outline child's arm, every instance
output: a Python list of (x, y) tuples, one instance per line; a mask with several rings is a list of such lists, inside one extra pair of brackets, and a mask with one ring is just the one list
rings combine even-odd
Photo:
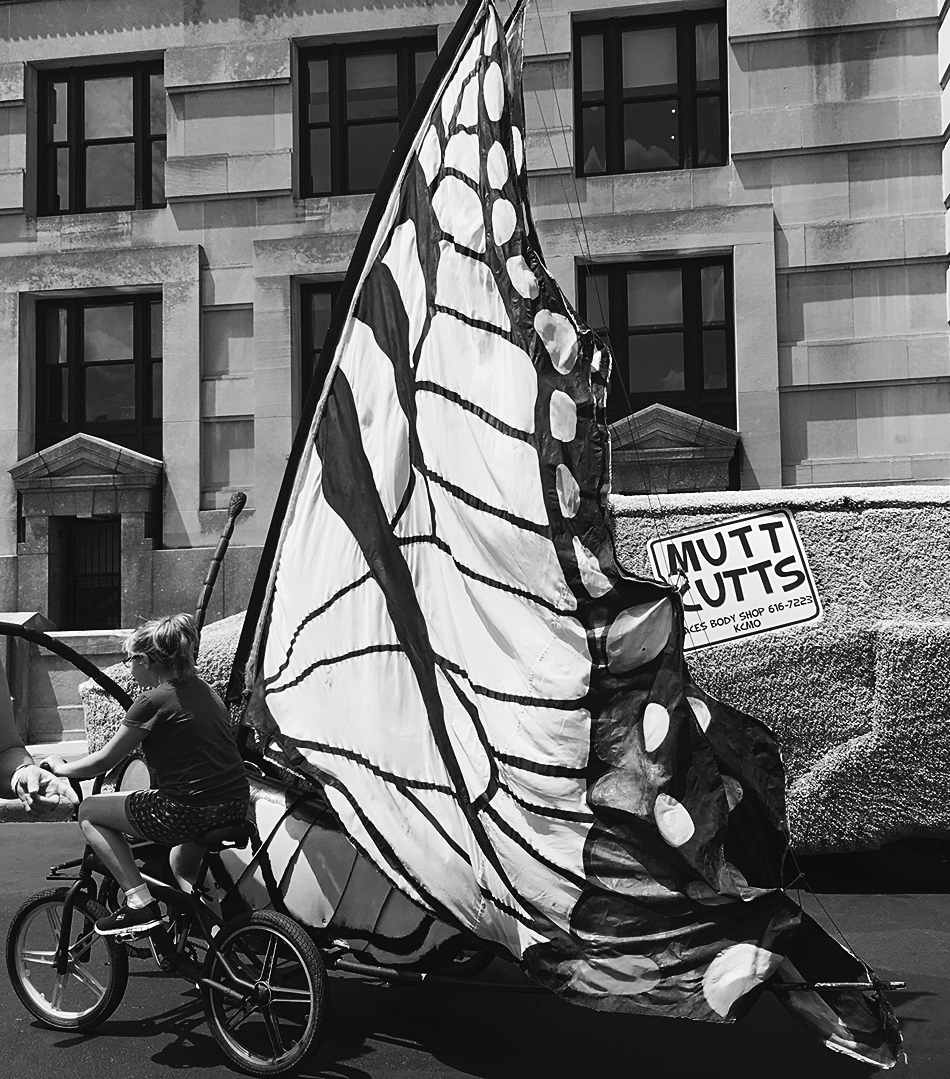
[(123, 724), (118, 729), (107, 744), (96, 752), (68, 763), (61, 758), (50, 758), (43, 762), (56, 776), (72, 779), (88, 779), (99, 775), (107, 771), (126, 757), (141, 743), (149, 732), (141, 728), (127, 726)]

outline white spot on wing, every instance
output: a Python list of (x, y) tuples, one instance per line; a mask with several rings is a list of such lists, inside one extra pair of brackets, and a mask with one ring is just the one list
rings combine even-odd
[(703, 994), (711, 1009), (722, 1017), (727, 1016), (733, 1004), (757, 985), (767, 980), (782, 963), (783, 957), (749, 942), (743, 942), (725, 949), (711, 962), (703, 977)]
[(485, 234), (482, 205), (477, 193), (460, 180), (448, 175), (439, 185), (431, 202), (441, 228), (459, 243), (477, 252), (485, 252)]
[(555, 390), (552, 394), (549, 406), (549, 413), (552, 436), (563, 442), (571, 442), (575, 438), (577, 417), (576, 408), (574, 402), (569, 395), (560, 390)]
[(654, 808), (654, 816), (657, 826), (664, 841), (672, 847), (679, 847), (688, 842), (694, 833), (695, 827), (689, 813), (683, 805), (672, 797), (666, 794), (660, 794), (657, 798)]
[(514, 287), (523, 298), (530, 299), (537, 297), (539, 290), (538, 281), (521, 255), (517, 255), (507, 259), (506, 266), (509, 277)]
[(574, 553), (577, 561), (582, 583), (590, 595), (595, 598), (605, 594), (612, 587), (610, 581), (603, 573), (596, 558), (585, 548), (579, 538), (575, 536), (573, 540)]
[(711, 721), (711, 714), (706, 704), (697, 698), (691, 697), (686, 697), (689, 705), (699, 725), (705, 733)]
[(670, 722), (670, 716), (668, 710), (663, 706), (652, 701), (646, 708), (643, 721), (644, 746), (646, 751), (652, 753), (663, 743), (669, 730)]
[(513, 234), (517, 223), (515, 211), (510, 201), (506, 199), (497, 199), (492, 207), (492, 227), (494, 242), (498, 245), (502, 245), (508, 242)]
[(450, 138), (446, 147), (445, 156), (445, 166), (453, 168), (467, 176), (475, 182), (479, 181), (479, 141), (477, 135), (459, 131)]
[(606, 648), (609, 669), (613, 673), (624, 673), (651, 661), (663, 651), (672, 629), (672, 615), (669, 601), (665, 599), (637, 605), (621, 611), (613, 621), (607, 633)]
[(488, 68), (485, 74), (483, 91), (486, 110), (489, 119), (493, 122), (497, 122), (501, 117), (504, 108), (505, 98), (504, 81), (500, 67), (497, 62), (493, 62)]
[(499, 142), (495, 141), (490, 148), (487, 155), (487, 173), (490, 185), (496, 189), (501, 189), (508, 180), (509, 170), (507, 156), (503, 147)]
[(534, 319), (534, 326), (542, 340), (556, 369), (563, 374), (569, 374), (576, 362), (578, 347), (576, 332), (571, 322), (566, 316), (545, 309), (537, 312)]
[(580, 502), (580, 489), (569, 469), (563, 464), (558, 464), (556, 472), (556, 486), (561, 514), (567, 518), (572, 518), (576, 515)]
[(418, 155), (427, 183), (431, 184), (438, 174), (442, 159), (441, 145), (436, 127), (432, 126), (429, 130), (424, 139)]

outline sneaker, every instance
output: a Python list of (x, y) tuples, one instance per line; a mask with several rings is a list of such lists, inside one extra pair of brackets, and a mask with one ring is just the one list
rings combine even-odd
[(114, 913), (101, 918), (96, 922), (95, 929), (99, 935), (112, 935), (130, 932), (135, 933), (142, 932), (160, 925), (162, 921), (161, 913), (157, 903), (153, 902), (142, 908), (130, 908), (127, 903)]

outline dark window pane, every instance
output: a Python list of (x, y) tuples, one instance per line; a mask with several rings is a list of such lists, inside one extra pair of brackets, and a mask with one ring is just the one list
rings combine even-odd
[(163, 383), (162, 376), (163, 366), (161, 362), (151, 364), (151, 387), (150, 385), (151, 406), (150, 413), (153, 420), (161, 420), (163, 415), (162, 406), (162, 389)]
[(69, 370), (64, 367), (53, 367), (46, 370), (44, 405), (45, 403), (46, 422), (54, 424), (67, 423), (69, 419), (68, 404)]
[(415, 94), (418, 95), (423, 83), (435, 60), (436, 54), (435, 49), (419, 49), (415, 55)]
[(164, 178), (165, 176), (166, 144), (164, 140), (159, 140), (151, 143), (151, 202), (154, 207), (164, 204), (165, 200)]
[(630, 271), (627, 275), (628, 305), (628, 323), (629, 327), (646, 326), (679, 325), (683, 323), (682, 272), (678, 269), (648, 271)]
[(582, 100), (603, 98), (604, 88), (603, 35), (588, 34), (581, 37), (581, 86)]
[(719, 49), (719, 27), (717, 23), (698, 24), (695, 29), (696, 63), (696, 78), (699, 88), (704, 89), (718, 88), (720, 68)]
[(51, 129), (51, 140), (57, 142), (64, 142), (68, 137), (68, 86), (64, 81), (50, 84), (49, 110)]
[(135, 419), (135, 366), (131, 364), (86, 367), (85, 372), (85, 422), (98, 423), (120, 421), (130, 421)]
[(133, 206), (135, 201), (134, 190), (134, 146), (131, 142), (112, 145), (88, 146), (86, 150), (86, 205), (90, 208), (101, 208), (113, 206)]
[(321, 290), (312, 292), (310, 296), (310, 345), (317, 353), (322, 348), (328, 327), (333, 308), (333, 296), (331, 292)]
[(661, 92), (677, 88), (676, 31), (674, 26), (624, 32), (623, 37), (623, 85), (625, 90)]
[(586, 274), (585, 285), (586, 320), (591, 328), (597, 330), (607, 330), (609, 322), (609, 294), (608, 287), (609, 277), (607, 273), (595, 273)]
[(308, 119), (310, 123), (328, 123), (330, 118), (329, 111), (328, 61), (324, 59), (309, 62), (309, 86), (310, 94), (308, 112)]
[(697, 98), (696, 109), (698, 164), (702, 166), (710, 166), (722, 164), (724, 159), (721, 132), (721, 114), (719, 96)]
[(678, 102), (674, 99), (657, 102), (648, 102), (624, 105), (624, 170), (629, 171), (645, 171), (680, 167)]
[(153, 135), (165, 133), (166, 129), (166, 99), (163, 74), (159, 73), (151, 73), (149, 77), (150, 132)]
[(398, 117), (397, 60), (395, 53), (350, 56), (346, 60), (346, 113), (348, 119), (371, 119), (389, 117)]
[(348, 128), (348, 187), (351, 192), (371, 191), (376, 188), (389, 159), (399, 131), (398, 122), (388, 122)]
[(133, 308), (131, 304), (113, 306), (95, 306), (87, 307), (84, 312), (84, 358), (86, 362), (130, 359), (133, 355)]
[(681, 391), (685, 388), (683, 335), (679, 333), (664, 333), (658, 334), (630, 335), (629, 340), (629, 384), (631, 393), (643, 393), (647, 392), (664, 393)]
[(311, 184), (310, 193), (315, 195), (328, 194), (331, 189), (330, 146), (330, 132), (328, 128), (312, 130), (310, 136), (310, 172)]
[(85, 138), (98, 139), (131, 136), (133, 132), (133, 80), (131, 75), (86, 80), (85, 86), (84, 128)]
[(51, 178), (52, 187), (51, 196), (51, 210), (66, 211), (70, 209), (69, 165), (70, 159), (70, 150), (64, 147), (53, 150), (53, 166), (54, 172)]
[(44, 320), (45, 354), (45, 363), (50, 364), (67, 364), (67, 312), (65, 308), (52, 307), (47, 309)]
[(702, 338), (703, 342), (703, 385), (706, 390), (726, 389), (728, 384), (727, 379), (727, 337), (725, 329), (703, 330)]
[(582, 108), (582, 171), (585, 176), (606, 173), (606, 142), (605, 109), (601, 106)]
[(720, 265), (710, 265), (701, 268), (702, 318), (704, 323), (724, 322), (726, 317), (725, 302), (725, 280), (724, 267)]
[(150, 357), (161, 357), (163, 353), (162, 320), (162, 304), (159, 302), (154, 302), (149, 305), (150, 343)]

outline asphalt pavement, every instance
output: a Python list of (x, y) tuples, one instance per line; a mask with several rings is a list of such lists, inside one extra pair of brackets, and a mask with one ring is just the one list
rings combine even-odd
[[(744, 1020), (727, 1026), (589, 1012), (542, 993), (503, 993), (478, 982), (520, 979), (513, 967), (497, 961), (471, 983), (392, 987), (344, 975), (330, 977), (330, 1010), (323, 1044), (301, 1079), (576, 1079), (589, 1076), (670, 1079), (864, 1079), (885, 1074), (829, 1051), (808, 1036), (770, 994), (763, 994)], [(4, 971), (0, 981), (0, 1071), (5, 1079), (99, 1079), (104, 1076), (166, 1077), (178, 1071), (200, 1079), (233, 1076), (207, 1030), (195, 988), (158, 972), (151, 963), (135, 960), (125, 998), (114, 1015), (92, 1034), (80, 1035), (44, 1029), (19, 1005)], [(896, 1079), (949, 1079), (950, 1067), (950, 894), (878, 894), (866, 882), (832, 876), (822, 882), (836, 889), (807, 900), (808, 910), (839, 925), (851, 946), (885, 978), (906, 980), (909, 990), (892, 997), (903, 1028), (909, 1063), (889, 1073)], [(0, 824), (0, 851), (5, 869), (0, 884), (0, 926), (4, 931), (20, 902), (47, 886), (46, 867), (79, 854), (77, 826), (63, 823), (22, 824)]]

